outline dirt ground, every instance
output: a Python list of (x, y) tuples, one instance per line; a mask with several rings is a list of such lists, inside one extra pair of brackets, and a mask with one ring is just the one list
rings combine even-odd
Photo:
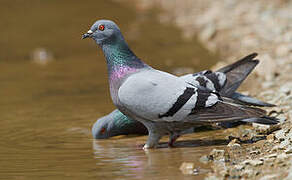
[(274, 179), (292, 179), (292, 148), (291, 144), (292, 140), (291, 122), (292, 114), (292, 41), (292, 1), (286, 0), (271, 1), (259, 0), (258, 1), (248, 0), (243, 1), (237, 0), (186, 0), (180, 1), (158, 0), (146, 0), (138, 2), (137, 8), (143, 9), (151, 7), (158, 7), (164, 10), (160, 15), (160, 21), (165, 22), (174, 22), (180, 27), (187, 39), (197, 33), (199, 39), (209, 50), (220, 54), (223, 60), (213, 67), (215, 68), (231, 62), (250, 53), (255, 52), (259, 54), (258, 58), (261, 62), (255, 70), (243, 88), (247, 94), (255, 96), (270, 103), (277, 104), (277, 107), (267, 109), (270, 115), (278, 117), (281, 121), (280, 125), (274, 126), (262, 126), (255, 124), (250, 128), (242, 128), (240, 131), (234, 132), (230, 129), (230, 142), (225, 149), (214, 149), (212, 152), (201, 159), (207, 163), (212, 163), (213, 170), (205, 179), (259, 179), (263, 180)]

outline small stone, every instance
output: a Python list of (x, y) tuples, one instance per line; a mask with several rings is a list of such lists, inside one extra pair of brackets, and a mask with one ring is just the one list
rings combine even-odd
[(256, 166), (263, 165), (263, 161), (259, 160), (246, 160), (242, 162), (243, 164), (248, 165)]
[(286, 149), (284, 152), (287, 154), (291, 154), (292, 152), (292, 147), (290, 146), (287, 148)]
[(263, 140), (267, 138), (264, 136), (253, 136), (251, 139), (252, 142), (255, 142), (260, 145), (260, 144), (264, 144), (266, 142)]
[(193, 174), (194, 172), (194, 163), (185, 162), (184, 161), (180, 167), (180, 171), (181, 170), (183, 174)]
[(209, 159), (213, 160), (224, 161), (225, 161), (225, 154), (224, 156), (225, 152), (224, 150), (214, 149), (213, 149), (209, 155)]
[(281, 149), (279, 145), (277, 145), (273, 147), (272, 150), (273, 151), (277, 151)]
[(268, 174), (270, 175), (266, 175), (260, 178), (260, 180), (267, 180), (278, 179), (276, 177), (280, 176), (276, 174)]
[(237, 143), (235, 143), (230, 147), (233, 149), (240, 149), (241, 147), (241, 145)]
[(252, 169), (248, 169), (244, 170), (245, 171), (241, 174), (244, 176), (247, 176), (248, 178), (252, 176), (254, 172)]
[(252, 166), (256, 166), (263, 165), (263, 161), (259, 160), (253, 160), (250, 162)]
[(250, 129), (243, 129), (242, 134), (241, 132), (242, 136), (243, 137), (247, 137), (255, 135), (254, 134), (254, 132)]
[(287, 158), (288, 158), (287, 154), (283, 153), (279, 154), (275, 160), (276, 163), (279, 164), (285, 163)]
[(31, 54), (31, 58), (33, 62), (41, 65), (45, 65), (47, 64), (54, 59), (52, 53), (46, 49), (44, 48), (36, 48), (36, 50), (35, 48)]
[(237, 149), (241, 148), (241, 144), (240, 146), (239, 141), (238, 139), (234, 139), (231, 141), (230, 142), (227, 146), (228, 147), (233, 149)]
[(275, 85), (275, 83), (271, 81), (266, 81), (261, 84), (261, 85), (264, 89), (269, 88), (270, 88)]
[(282, 129), (278, 131), (275, 133), (275, 138), (279, 140), (279, 141), (283, 141), (285, 138), (285, 134), (284, 129)]
[(257, 123), (252, 123), (252, 126), (257, 130), (255, 131), (262, 134), (266, 134), (267, 131), (270, 127), (270, 125), (259, 124)]
[(280, 143), (279, 148), (281, 149), (285, 149), (289, 144), (290, 146), (290, 141), (287, 139), (286, 139)]
[(254, 150), (249, 153), (251, 154), (260, 154), (260, 151), (258, 150)]
[(208, 156), (204, 155), (205, 156), (203, 156), (198, 160), (202, 163), (208, 163), (209, 160)]
[(277, 154), (275, 153), (271, 154), (270, 154), (265, 157), (269, 158), (276, 158), (277, 156)]
[(291, 92), (292, 85), (288, 84), (284, 84), (286, 85), (281, 86), (280, 91), (281, 92), (287, 95), (289, 95)]
[(220, 179), (215, 176), (209, 176), (204, 179), (205, 180), (218, 180)]
[[(283, 180), (291, 180), (292, 178), (292, 166), (291, 166), (288, 172), (288, 176)], [(290, 163), (291, 163), (291, 162), (290, 161)]]
[(266, 137), (267, 141), (272, 142), (275, 140), (275, 135), (273, 134), (271, 134)]
[(245, 166), (238, 164), (233, 167), (236, 167), (234, 168), (238, 170), (242, 170), (246, 167)]
[(278, 125), (266, 125), (255, 123), (252, 124), (254, 128), (255, 128), (257, 133), (262, 134), (269, 134), (279, 129), (281, 127)]

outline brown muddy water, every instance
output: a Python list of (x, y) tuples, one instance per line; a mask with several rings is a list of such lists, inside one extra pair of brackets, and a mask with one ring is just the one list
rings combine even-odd
[[(100, 0), (96, 1), (42, 0), (2, 0), (0, 4), (0, 84), (0, 179), (151, 179), (200, 179), (210, 170), (208, 165), (201, 164), (198, 159), (213, 148), (224, 144), (223, 137), (219, 131), (199, 133), (185, 136), (178, 141), (177, 148), (166, 148), (166, 144), (162, 144), (161, 148), (145, 152), (141, 149), (147, 137), (143, 136), (120, 137), (107, 140), (96, 141), (91, 138), (91, 127), (97, 118), (111, 112), (114, 108), (110, 100), (106, 75), (106, 66), (100, 49), (97, 48), (93, 41), (81, 40), (82, 33), (86, 32), (94, 21), (101, 18), (113, 19), (119, 24), (130, 45), (137, 55), (156, 68), (171, 72), (181, 67), (187, 67), (197, 71), (208, 68), (218, 60), (214, 55), (210, 55), (195, 39), (183, 40), (180, 30), (171, 24), (160, 24), (157, 15), (158, 9), (143, 11), (136, 10), (134, 5), (120, 1)], [(184, 175), (179, 170), (181, 162), (194, 162), (200, 173), (194, 176)], [(167, 142), (166, 138), (161, 142)]]

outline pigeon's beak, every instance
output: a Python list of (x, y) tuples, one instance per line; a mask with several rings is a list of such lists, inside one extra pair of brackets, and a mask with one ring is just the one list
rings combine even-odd
[(90, 36), (94, 33), (92, 32), (94, 31), (90, 30), (88, 32), (82, 35), (82, 39), (84, 39), (90, 37), (92, 37)]

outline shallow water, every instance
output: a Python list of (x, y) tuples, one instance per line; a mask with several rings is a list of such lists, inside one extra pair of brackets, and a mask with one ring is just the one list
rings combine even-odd
[[(3, 0), (0, 7), (0, 83), (0, 179), (95, 179), (99, 178), (118, 179), (184, 179), (202, 178), (209, 170), (209, 166), (199, 163), (198, 159), (212, 149), (225, 143), (220, 135), (220, 131), (198, 133), (185, 136), (178, 141), (177, 148), (167, 148), (165, 143), (160, 144), (161, 148), (144, 152), (141, 148), (147, 137), (143, 136), (137, 137), (120, 137), (107, 140), (96, 141), (92, 139), (90, 129), (96, 119), (110, 112), (114, 109), (109, 96), (105, 63), (100, 49), (90, 40), (81, 40), (81, 34), (87, 31), (91, 24), (97, 19), (103, 18), (114, 19), (120, 26), (133, 50), (150, 65), (163, 70), (171, 72), (176, 71), (176, 67), (186, 67), (196, 71), (205, 69), (218, 60), (198, 44), (195, 39), (187, 40), (183, 39), (180, 31), (173, 24), (161, 24), (157, 19), (157, 9), (152, 9), (148, 11), (138, 11), (132, 4), (105, 0), (91, 1), (87, 0), (83, 1), (31, 0), (29, 2), (22, 0), (9, 1)], [(200, 173), (195, 176), (185, 176), (180, 172), (179, 167), (185, 161), (194, 162)], [(45, 59), (31, 56), (39, 52), (44, 53)], [(167, 142), (167, 138), (163, 138), (162, 142)], [(36, 50), (43, 47), (45, 51)]]

